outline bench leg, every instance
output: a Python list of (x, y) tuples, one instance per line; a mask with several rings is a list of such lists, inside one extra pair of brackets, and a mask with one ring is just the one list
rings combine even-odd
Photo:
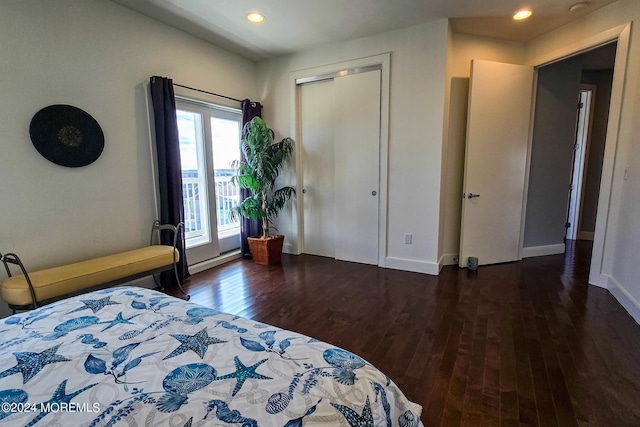
[[(19, 257), (14, 253), (9, 253), (5, 255), (0, 254), (0, 261), (4, 264), (8, 277), (12, 277), (11, 271), (9, 268), (8, 264), (18, 265), (27, 282), (32, 300), (32, 305), (33, 309), (38, 308), (38, 304), (33, 286), (30, 278), (27, 271)], [(13, 310), (14, 314), (15, 314), (16, 309), (10, 306)]]
[[(175, 276), (177, 285), (181, 293), (187, 298), (184, 299), (188, 300), (190, 299), (190, 295), (186, 293), (186, 292), (182, 286), (181, 282), (180, 282), (177, 270), (177, 264), (174, 263), (174, 267), (173, 269)], [(154, 281), (156, 285), (156, 290), (158, 290), (162, 292), (165, 292), (165, 288), (162, 286), (161, 282), (157, 279), (155, 273), (153, 276)]]
[[(171, 224), (166, 224), (162, 225), (159, 220), (155, 220), (152, 226), (150, 241), (150, 245), (153, 245), (155, 231), (157, 234), (159, 244), (161, 240), (160, 232), (163, 230), (170, 230), (173, 234), (173, 247), (174, 251), (173, 268), (177, 284), (181, 293), (186, 297), (186, 301), (190, 299), (190, 295), (185, 292), (180, 281), (177, 268), (177, 260), (175, 254), (177, 248), (178, 238), (181, 232), (184, 233), (184, 222), (179, 222), (175, 227)], [(163, 286), (158, 282), (154, 275), (154, 280), (158, 288), (162, 291), (164, 291)]]
[(182, 294), (185, 295), (187, 301), (188, 300), (190, 299), (190, 295), (185, 292), (180, 281), (177, 269), (177, 263), (174, 262), (174, 273), (176, 278), (176, 282)]

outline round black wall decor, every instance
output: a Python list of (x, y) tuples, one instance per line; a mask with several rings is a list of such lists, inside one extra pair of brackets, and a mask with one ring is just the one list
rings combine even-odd
[(32, 119), (30, 125), (30, 136), (33, 144), (39, 153), (48, 160), (59, 165), (67, 167), (82, 167), (90, 164), (99, 158), (104, 148), (104, 137), (101, 127), (93, 117), (81, 109), (68, 105), (51, 105), (37, 112)]

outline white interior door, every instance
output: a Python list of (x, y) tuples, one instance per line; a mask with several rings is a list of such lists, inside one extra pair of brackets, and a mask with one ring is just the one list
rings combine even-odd
[(472, 61), (463, 189), (461, 236), (459, 266), (466, 267), (469, 256), (477, 257), (480, 265), (514, 261), (518, 259), (520, 240), (524, 189), (533, 87), (533, 67), (475, 60)]
[(378, 265), (379, 168), (380, 132), (380, 69), (362, 73), (346, 75), (315, 83), (305, 83), (300, 86), (300, 110), (302, 141), (302, 161), (303, 249), (304, 253), (326, 256), (342, 260)]
[(334, 233), (334, 170), (333, 117), (333, 99), (331, 95), (333, 88), (333, 79), (319, 82), (305, 84), (300, 86), (300, 115), (302, 122), (302, 144), (303, 182), (304, 180), (303, 194), (298, 193), (298, 197), (302, 197), (304, 221), (303, 237), (304, 241), (304, 253), (335, 258)]
[(572, 174), (567, 233), (567, 239), (576, 240), (580, 229), (580, 214), (583, 197), (583, 181), (585, 177), (585, 171), (586, 155), (588, 148), (589, 133), (590, 127), (590, 118), (592, 110), (592, 90), (582, 89), (579, 96), (579, 103), (578, 120), (576, 132), (576, 143), (574, 147), (574, 160)]
[(336, 78), (334, 82), (334, 98), (335, 208), (335, 259), (378, 265), (379, 161), (380, 133), (380, 69)]

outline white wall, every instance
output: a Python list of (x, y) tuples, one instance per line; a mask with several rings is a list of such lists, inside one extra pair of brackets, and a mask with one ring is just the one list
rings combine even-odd
[[(0, 157), (0, 253), (16, 252), (30, 269), (38, 269), (146, 245), (151, 224), (155, 217), (146, 103), (142, 83), (154, 75), (169, 76), (176, 82), (238, 98), (255, 98), (255, 65), (251, 62), (109, 1), (72, 1), (2, 0), (0, 17), (0, 129), (2, 153)], [(83, 168), (65, 168), (49, 162), (38, 154), (29, 139), (29, 122), (38, 110), (52, 104), (70, 104), (89, 112), (102, 127), (105, 138), (104, 152), (96, 162)], [(6, 313), (6, 304), (0, 304), (0, 315)]]
[[(301, 53), (262, 62), (258, 64), (259, 93), (266, 106), (264, 114), (266, 120), (279, 136), (290, 135), (292, 125), (290, 72), (391, 52), (391, 64), (389, 141), (387, 266), (436, 274), (438, 270), (438, 236), (441, 159), (443, 124), (447, 21), (439, 21), (342, 43), (332, 44)], [(280, 215), (278, 227), (286, 236), (286, 243), (295, 243), (298, 230), (290, 213), (286, 212)], [(404, 245), (404, 233), (413, 233), (413, 245)]]

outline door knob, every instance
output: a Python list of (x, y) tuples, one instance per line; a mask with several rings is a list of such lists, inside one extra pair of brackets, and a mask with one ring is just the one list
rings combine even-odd
[(306, 192), (306, 189), (303, 188), (302, 191), (303, 194), (306, 194), (307, 190)]
[(372, 196), (376, 196), (377, 195), (377, 191), (373, 190), (375, 191), (372, 191), (371, 195), (372, 193)]
[(468, 193), (467, 196), (468, 199), (477, 198), (481, 196), (478, 194)]

